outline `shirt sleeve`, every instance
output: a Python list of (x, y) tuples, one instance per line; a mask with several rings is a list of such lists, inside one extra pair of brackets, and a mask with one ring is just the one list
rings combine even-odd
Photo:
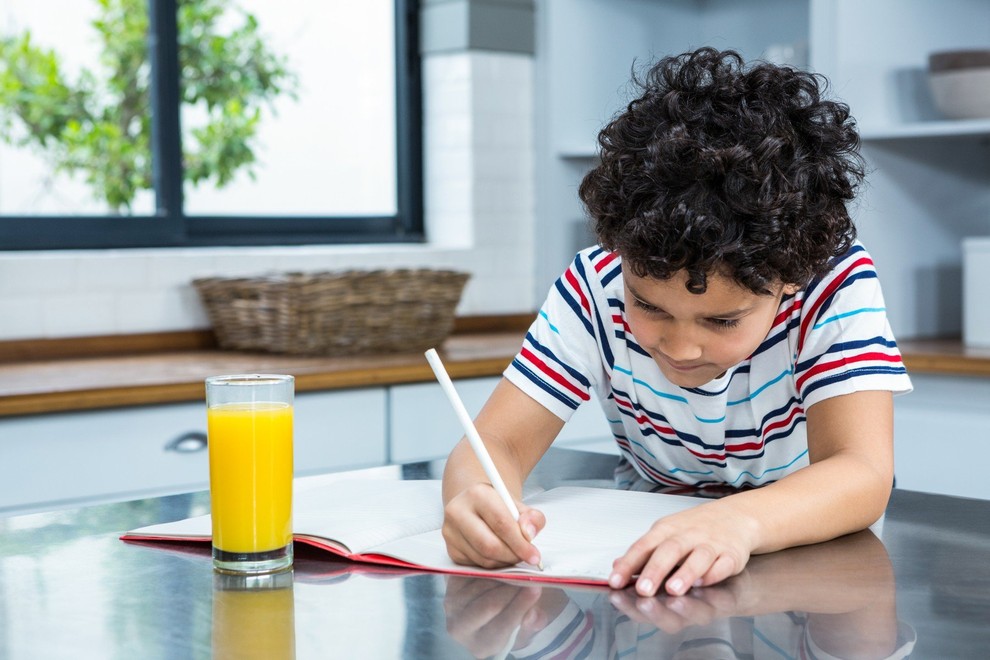
[(580, 253), (568, 269), (552, 286), (545, 301), (524, 340), (521, 349), (504, 373), (507, 379), (566, 423), (581, 403), (588, 401), (595, 386), (604, 377), (598, 338), (602, 331), (601, 315), (596, 302), (602, 297), (602, 289), (584, 253)]
[(858, 242), (847, 254), (837, 260), (832, 270), (824, 277), (813, 282), (806, 291), (801, 314), (801, 325), (797, 341), (795, 376), (798, 391), (807, 407), (827, 398), (859, 391), (884, 390), (899, 394), (911, 391), (912, 387), (887, 318), (884, 300), (872, 259)]

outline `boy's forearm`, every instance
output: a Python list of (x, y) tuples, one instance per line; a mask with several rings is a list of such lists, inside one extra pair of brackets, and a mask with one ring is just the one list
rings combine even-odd
[(866, 528), (882, 515), (890, 495), (891, 479), (882, 471), (878, 471), (855, 455), (838, 454), (807, 467), (777, 482), (761, 488), (729, 496), (722, 501), (731, 514), (747, 516), (754, 521), (758, 530), (756, 547), (751, 550), (753, 554), (770, 552), (789, 547), (825, 541)]

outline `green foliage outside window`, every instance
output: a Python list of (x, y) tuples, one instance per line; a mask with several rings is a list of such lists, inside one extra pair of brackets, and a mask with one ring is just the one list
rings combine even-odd
[[(149, 30), (148, 0), (97, 0), (100, 15), (91, 23), (101, 46), (99, 70), (84, 69), (70, 82), (61, 57), (54, 51), (36, 46), (29, 31), (0, 38), (0, 137), (9, 144), (32, 147), (45, 157), (54, 171), (83, 176), (97, 198), (105, 200), (114, 212), (128, 211), (138, 191), (152, 189)], [(223, 0), (177, 0), (181, 102), (192, 110), (182, 115), (191, 125), (184, 127), (183, 162), (184, 179), (195, 184), (209, 183), (222, 188), (241, 170), (254, 177), (256, 134), (264, 106), (271, 110), (274, 99), (284, 93), (294, 98), (297, 80), (287, 67), (286, 59), (270, 50), (263, 41), (256, 18)]]

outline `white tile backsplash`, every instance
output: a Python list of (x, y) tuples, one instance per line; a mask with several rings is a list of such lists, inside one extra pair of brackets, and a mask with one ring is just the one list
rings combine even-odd
[(117, 291), (148, 290), (150, 283), (149, 274), (152, 261), (143, 255), (129, 255), (115, 251), (111, 251), (104, 255), (77, 260), (76, 277), (74, 289), (80, 291)]
[(493, 314), (531, 312), (540, 302), (533, 299), (535, 249), (532, 57), (514, 54), (467, 52), (428, 55), (423, 61), (425, 220), (430, 243), (423, 245), (390, 245), (206, 248), (15, 252), (0, 252), (0, 340), (183, 330), (209, 327), (207, 317), (190, 282), (198, 276), (241, 276), (288, 270), (314, 271), (354, 268), (423, 267), (452, 268), (472, 272), (458, 314)]
[(112, 334), (118, 331), (115, 321), (115, 296), (108, 292), (96, 292), (84, 293), (80, 292), (64, 293), (45, 295), (42, 303), (43, 315), (41, 332), (42, 336), (53, 338), (105, 334)]
[(78, 261), (73, 252), (65, 253), (0, 253), (0, 294), (18, 297), (30, 294), (35, 295), (55, 294), (67, 291), (74, 290), (78, 269)]
[(39, 328), (43, 328), (44, 321), (43, 308), (43, 299), (36, 294), (29, 297), (0, 297), (0, 338), (23, 338), (40, 336)]

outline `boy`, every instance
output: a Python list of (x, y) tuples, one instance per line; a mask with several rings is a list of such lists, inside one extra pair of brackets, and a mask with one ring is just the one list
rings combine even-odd
[[(622, 454), (616, 477), (622, 487), (723, 487), (732, 494), (658, 521), (614, 563), (610, 586), (623, 589), (633, 579), (638, 595), (652, 597), (661, 586), (672, 596), (739, 574), (752, 554), (822, 541), (865, 528), (883, 515), (893, 480), (893, 394), (912, 388), (885, 315), (882, 296), (870, 256), (858, 242), (846, 208), (864, 174), (857, 134), (847, 106), (823, 98), (824, 81), (817, 75), (764, 63), (746, 67), (737, 53), (704, 48), (658, 62), (639, 83), (643, 93), (599, 133), (601, 163), (584, 178), (579, 193), (592, 219), (600, 246), (582, 251), (551, 290), (520, 351), (475, 421), (510, 491), (519, 499), (523, 482), (578, 404), (597, 394)], [(520, 520), (513, 521), (463, 440), (451, 453), (444, 475), (445, 541), (454, 561), (488, 567), (540, 560), (533, 539), (546, 522), (541, 512), (519, 503)]]

